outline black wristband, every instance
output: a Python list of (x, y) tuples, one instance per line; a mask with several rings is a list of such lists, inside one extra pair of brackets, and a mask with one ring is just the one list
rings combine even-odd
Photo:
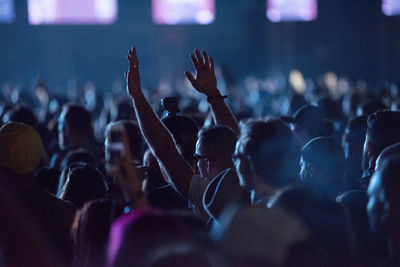
[(227, 95), (222, 95), (218, 94), (216, 95), (212, 95), (207, 97), (207, 101), (209, 102), (214, 99), (224, 99), (228, 97)]

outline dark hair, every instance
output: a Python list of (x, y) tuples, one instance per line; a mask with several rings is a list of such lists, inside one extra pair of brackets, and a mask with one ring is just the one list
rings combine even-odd
[(74, 241), (74, 257), (72, 266), (86, 267), (97, 266), (105, 266), (106, 258), (106, 254), (109, 234), (112, 223), (122, 214), (122, 207), (117, 202), (110, 200), (96, 200), (88, 202), (84, 205), (77, 218), (77, 227), (72, 229), (72, 233)]
[(364, 142), (366, 130), (367, 128), (367, 117), (365, 116), (361, 116), (353, 119), (349, 121), (346, 127), (348, 130), (348, 134), (349, 134), (348, 138), (355, 141)]
[(79, 162), (83, 162), (92, 166), (95, 167), (97, 166), (97, 161), (93, 154), (89, 151), (81, 148), (79, 149), (69, 151), (63, 159), (62, 159), (60, 167), (63, 169), (70, 165), (70, 164)]
[(393, 156), (387, 158), (383, 161), (382, 165), (378, 171), (380, 172), (380, 177), (382, 181), (382, 185), (385, 191), (385, 194), (388, 199), (398, 201), (400, 200), (399, 189), (400, 191), (400, 181), (399, 177), (400, 169), (400, 156)]
[(33, 127), (38, 130), (38, 120), (36, 116), (32, 110), (27, 106), (23, 105), (16, 105), (4, 113), (3, 117), (3, 121), (4, 123), (11, 122), (17, 122), (24, 123)]
[(327, 198), (315, 195), (313, 191), (304, 186), (290, 186), (281, 191), (273, 203), (273, 207), (284, 208), (295, 215), (306, 224), (311, 233), (314, 246), (315, 257), (324, 257), (325, 260), (332, 259), (337, 259), (346, 260), (350, 255), (349, 239), (346, 218), (343, 209), (336, 203), (332, 200)]
[(189, 117), (185, 115), (172, 115), (174, 116), (169, 116), (162, 119), (162, 123), (166, 126), (172, 135), (177, 146), (180, 152), (187, 161), (191, 161), (193, 159), (193, 155), (195, 151), (196, 142), (197, 142), (198, 127), (194, 120)]
[(92, 124), (92, 120), (91, 113), (82, 106), (77, 104), (66, 104), (63, 108), (63, 112), (65, 112), (65, 116), (64, 118), (65, 122), (73, 133), (88, 136), (92, 136), (93, 132)]
[(305, 161), (318, 168), (325, 171), (323, 173), (330, 177), (334, 177), (338, 179), (344, 175), (345, 165), (345, 160), (344, 153), (340, 145), (335, 142), (332, 138), (328, 137), (318, 137), (311, 140), (306, 144), (305, 144), (301, 150), (301, 155)]
[(400, 142), (400, 111), (381, 110), (372, 114), (368, 117), (367, 124), (367, 135), (369, 139), (374, 145), (375, 150), (377, 155), (386, 147), (395, 143)]
[(68, 174), (67, 179), (62, 189), (61, 196), (62, 199), (70, 201), (77, 207), (80, 208), (87, 202), (91, 200), (97, 199), (104, 198), (106, 193), (106, 188), (101, 173), (95, 168), (85, 164), (80, 165), (70, 169)]
[(244, 146), (244, 152), (249, 158), (254, 171), (261, 179), (265, 183), (274, 186), (284, 186), (294, 183), (297, 179), (298, 174), (299, 146), (296, 139), (287, 125), (283, 121), (277, 120), (261, 121), (251, 120), (246, 123), (241, 125), (241, 133), (240, 140)]
[(212, 126), (204, 127), (199, 131), (198, 136), (198, 140), (202, 139), (203, 143), (207, 150), (219, 157), (225, 157), (230, 159), (230, 157), (234, 152), (236, 143), (238, 136), (234, 133), (232, 129), (226, 126), (220, 125)]

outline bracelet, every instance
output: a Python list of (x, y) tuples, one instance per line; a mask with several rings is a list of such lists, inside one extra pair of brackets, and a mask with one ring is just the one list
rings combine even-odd
[(222, 95), (218, 94), (216, 95), (212, 95), (207, 97), (207, 101), (210, 102), (211, 100), (218, 99), (224, 99), (228, 97), (228, 95)]
[(126, 213), (129, 213), (131, 210), (131, 205), (146, 195), (141, 191), (139, 191), (132, 194), (134, 195), (130, 197), (129, 201), (125, 201), (125, 205), (123, 210), (125, 214)]

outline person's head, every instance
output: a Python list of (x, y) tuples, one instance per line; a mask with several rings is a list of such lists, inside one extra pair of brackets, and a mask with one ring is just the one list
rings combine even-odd
[(74, 244), (74, 252), (73, 266), (83, 266), (87, 267), (92, 266), (103, 266), (106, 259), (106, 254), (109, 232), (112, 224), (122, 213), (122, 207), (114, 201), (110, 200), (94, 200), (85, 204), (82, 209), (76, 214), (75, 223), (72, 228), (72, 233)]
[(299, 147), (296, 139), (293, 135), (288, 126), (283, 122), (279, 120), (259, 121), (254, 120), (241, 125), (241, 135), (236, 144), (235, 151), (233, 157), (236, 169), (238, 173), (241, 185), (254, 190), (255, 183), (262, 183), (277, 188), (285, 186), (296, 182), (298, 174), (298, 169)]
[(367, 130), (363, 150), (363, 155), (362, 164), (363, 170), (372, 169), (375, 167), (375, 161), (378, 156), (382, 151), (384, 149), (390, 145), (400, 142), (400, 111), (381, 110), (374, 113), (369, 116), (367, 120)]
[(145, 264), (153, 255), (158, 248), (170, 245), (180, 241), (189, 240), (193, 237), (194, 232), (199, 229), (199, 225), (196, 220), (182, 216), (168, 215), (163, 210), (150, 209), (145, 210), (137, 210), (120, 217), (112, 226), (110, 233), (107, 255), (108, 266), (112, 267), (129, 266), (145, 266)]
[(32, 110), (28, 107), (24, 105), (17, 105), (8, 110), (3, 116), (3, 123), (12, 122), (18, 122), (26, 124), (31, 126), (37, 129), (38, 125), (38, 120), (36, 116)]
[(60, 164), (62, 170), (66, 168), (68, 166), (73, 163), (82, 162), (86, 163), (92, 166), (97, 167), (97, 160), (93, 154), (89, 151), (85, 149), (81, 149), (72, 150), (68, 152), (61, 162), (61, 166)]
[(70, 169), (65, 182), (61, 191), (60, 198), (72, 202), (77, 208), (81, 208), (85, 203), (91, 200), (104, 198), (106, 193), (106, 187), (101, 173), (96, 169), (83, 163)]
[(374, 98), (363, 101), (363, 102), (360, 103), (357, 109), (357, 115), (360, 116), (367, 116), (367, 117), (371, 114), (379, 110), (383, 110), (387, 108), (383, 102), (382, 100)]
[(236, 142), (238, 138), (236, 134), (229, 128), (225, 126), (209, 126), (201, 129), (198, 134), (198, 139), (196, 145), (196, 151), (195, 156), (197, 160), (197, 165), (201, 176), (212, 179), (224, 170), (228, 168), (233, 167), (231, 157), (234, 152)]
[(400, 143), (396, 143), (387, 147), (381, 152), (376, 160), (375, 167), (375, 171), (377, 171), (382, 165), (385, 160), (391, 157), (398, 156), (400, 156)]
[(157, 161), (156, 157), (151, 153), (150, 149), (147, 149), (144, 154), (143, 159), (143, 166), (147, 168), (147, 174), (146, 178), (142, 183), (142, 188), (143, 192), (148, 193), (157, 188), (168, 183), (168, 179), (167, 181), (163, 176)]
[(349, 239), (346, 218), (343, 209), (333, 200), (325, 196), (317, 195), (308, 187), (303, 185), (290, 186), (280, 191), (274, 199), (270, 206), (271, 209), (279, 208), (287, 210), (301, 220), (307, 226), (311, 233), (311, 237), (313, 245), (314, 253), (313, 257), (323, 257), (327, 259), (331, 258), (341, 258), (349, 256)]
[(316, 106), (306, 105), (301, 108), (294, 113), (293, 117), (282, 117), (283, 120), (291, 124), (292, 130), (296, 136), (299, 140), (300, 144), (303, 145), (307, 142), (313, 138), (320, 136), (330, 136), (332, 132), (332, 122), (328, 118), (325, 111), (320, 107)]
[(367, 191), (369, 199), (367, 206), (367, 211), (370, 223), (370, 227), (372, 231), (385, 234), (389, 238), (395, 238), (399, 239), (400, 235), (400, 231), (398, 230), (398, 226), (400, 223), (400, 181), (399, 177), (400, 169), (400, 156), (395, 156), (385, 159), (382, 165), (373, 175)]
[(33, 174), (33, 173), (39, 165), (42, 157), (43, 145), (40, 137), (33, 127), (22, 123), (11, 122), (4, 125), (0, 128), (0, 146), (1, 150), (0, 157), (0, 167), (12, 176), (28, 176)]
[(339, 144), (337, 144), (331, 137), (318, 137), (311, 140), (305, 145), (303, 147), (301, 151), (300, 166), (301, 166), (300, 177), (301, 181), (308, 184), (314, 188), (326, 191), (331, 191), (334, 193), (338, 193), (336, 190), (342, 186), (345, 168), (345, 160), (343, 151)]
[(62, 111), (59, 117), (58, 124), (59, 144), (60, 148), (64, 148), (70, 144), (88, 144), (93, 135), (92, 121), (91, 113), (81, 106), (76, 104), (68, 104), (64, 106)]
[(109, 138), (109, 132), (113, 130), (115, 128), (121, 127), (121, 125), (127, 134), (129, 142), (132, 159), (140, 163), (142, 162), (142, 150), (143, 140), (141, 132), (138, 125), (135, 121), (125, 120), (120, 120), (122, 121), (113, 122), (108, 125), (106, 131), (106, 138), (105, 143), (106, 149), (108, 146), (110, 141)]
[(351, 159), (360, 159), (360, 167), (361, 165), (361, 161), (363, 145), (365, 137), (367, 125), (367, 117), (362, 117), (357, 117), (348, 122), (343, 135), (342, 140), (342, 145), (345, 155), (346, 159), (350, 158)]
[(172, 135), (174, 139), (176, 145), (179, 151), (186, 160), (192, 165), (194, 164), (193, 157), (195, 150), (197, 138), (198, 131), (198, 127), (195, 122), (190, 117), (183, 115), (172, 115), (174, 116), (169, 116), (162, 119), (162, 122), (167, 128)]

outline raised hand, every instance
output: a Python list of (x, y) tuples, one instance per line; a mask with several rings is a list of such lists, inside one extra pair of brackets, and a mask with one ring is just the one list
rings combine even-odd
[(136, 51), (136, 47), (134, 45), (128, 52), (129, 69), (125, 74), (127, 81), (128, 87), (128, 91), (131, 96), (132, 96), (136, 90), (136, 92), (141, 90), (140, 80), (139, 63), (137, 57)]
[(204, 94), (207, 96), (214, 96), (220, 94), (217, 88), (217, 82), (214, 69), (214, 62), (213, 58), (207, 55), (206, 51), (202, 51), (202, 54), (197, 48), (194, 54), (190, 55), (194, 68), (195, 68), (197, 77), (196, 78), (188, 71), (184, 72), (186, 76), (191, 83), (194, 88), (199, 92)]

